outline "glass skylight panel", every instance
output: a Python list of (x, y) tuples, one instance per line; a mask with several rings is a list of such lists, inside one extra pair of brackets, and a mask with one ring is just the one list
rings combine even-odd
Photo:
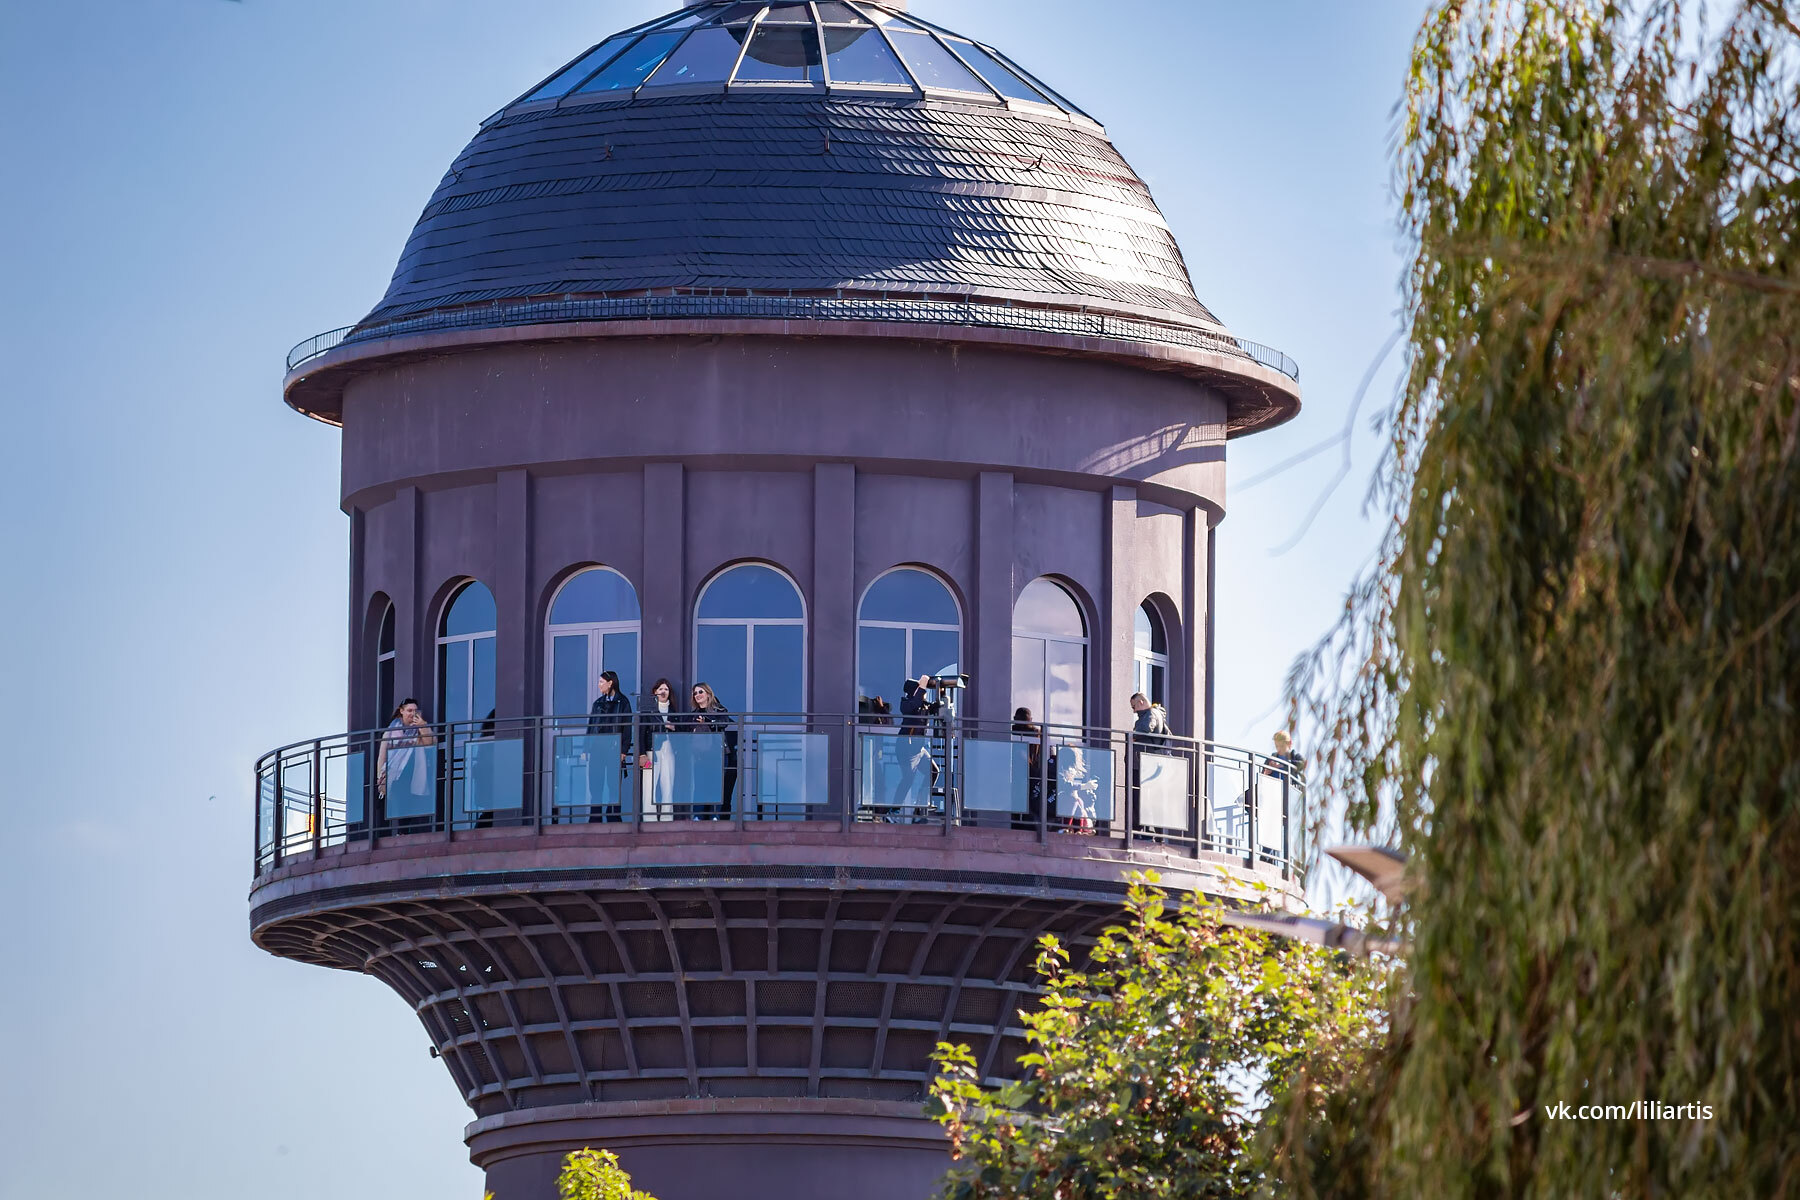
[(765, 20), (756, 31), (736, 75), (736, 82), (822, 82), (824, 78), (816, 30), (811, 24), (772, 26)]
[(825, 33), (828, 56), (827, 67), (832, 84), (866, 84), (891, 85), (910, 88), (913, 84), (901, 64), (880, 34), (870, 25), (856, 27), (826, 26)]
[(634, 88), (657, 67), (683, 37), (682, 33), (653, 33), (642, 38), (576, 91), (576, 95), (601, 93)]
[(725, 83), (737, 61), (742, 43), (731, 29), (711, 27), (695, 31), (644, 86), (651, 88), (692, 84)]
[(633, 40), (633, 35), (618, 35), (608, 39), (525, 98), (524, 103), (560, 97), (605, 63)]
[(968, 65), (972, 67), (997, 91), (1008, 98), (1047, 104), (1052, 102), (1027, 83), (1004, 64), (975, 44), (962, 39), (949, 39), (950, 46)]
[(692, 10), (671, 20), (660, 21), (655, 27), (657, 31), (671, 31), (689, 28), (709, 19), (715, 14), (717, 5), (707, 5)]
[(761, 24), (812, 24), (812, 16), (806, 3), (790, 3), (771, 6)]
[(890, 26), (887, 31), (900, 55), (922, 86), (972, 92), (988, 95), (993, 94), (965, 65), (928, 34)]
[(988, 50), (989, 54), (1000, 62), (1028, 84), (1050, 98), (1052, 102), (1070, 112), (1086, 116), (1085, 112), (1054, 90), (1049, 87), (1040, 79), (1010, 60), (1002, 57), (996, 52)]
[(842, 23), (862, 25), (867, 23), (864, 17), (848, 5), (840, 0), (823, 0), (817, 7), (820, 20), (826, 23)]

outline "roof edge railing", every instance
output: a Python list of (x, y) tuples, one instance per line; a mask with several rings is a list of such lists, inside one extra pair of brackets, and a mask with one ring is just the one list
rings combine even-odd
[(286, 358), (289, 373), (339, 347), (402, 336), (464, 329), (509, 328), (555, 323), (697, 319), (743, 319), (895, 322), (1002, 329), (1148, 343), (1212, 351), (1258, 363), (1298, 383), (1299, 366), (1291, 357), (1271, 347), (1219, 331), (1165, 324), (1101, 311), (1028, 307), (981, 301), (815, 296), (672, 295), (495, 302), (436, 311), (371, 325), (352, 325), (322, 333), (297, 344)]

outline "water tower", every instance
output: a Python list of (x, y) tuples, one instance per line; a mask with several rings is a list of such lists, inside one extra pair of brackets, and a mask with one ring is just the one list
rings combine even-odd
[[(272, 751), (259, 762), (251, 936), (273, 954), (379, 978), (411, 1005), (474, 1117), (466, 1142), (500, 1200), (545, 1199), (564, 1152), (605, 1145), (663, 1200), (764, 1196), (920, 1200), (948, 1160), (938, 1129), (919, 1115), (935, 1042), (967, 1041), (995, 1080), (1014, 1070), (1036, 938), (1052, 931), (1079, 945), (1116, 914), (1128, 869), (1156, 868), (1169, 886), (1237, 897), (1257, 878), (1290, 895), (1300, 787), (1279, 763), (1211, 742), (1214, 531), (1223, 514), (1227, 441), (1291, 418), (1300, 396), (1292, 362), (1228, 331), (1196, 297), (1175, 242), (1148, 191), (1093, 118), (1007, 55), (890, 4), (701, 2), (606, 39), (484, 122), (424, 208), (384, 297), (362, 321), (297, 347), (283, 389), (293, 409), (342, 428), (342, 508), (351, 517), (347, 728)], [(1167, 707), (1169, 735), (1132, 732), (1134, 692)], [(589, 711), (613, 676), (635, 712)], [(698, 682), (729, 712), (690, 713)], [(667, 715), (650, 693), (670, 681)]]

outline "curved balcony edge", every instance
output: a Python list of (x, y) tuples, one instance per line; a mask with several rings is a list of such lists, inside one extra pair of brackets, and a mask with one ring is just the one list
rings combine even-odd
[(782, 871), (807, 886), (916, 880), (923, 886), (1002, 886), (1006, 891), (1120, 894), (1125, 872), (1155, 868), (1175, 887), (1237, 897), (1270, 887), (1285, 899), (1298, 894), (1305, 781), (1289, 761), (1196, 739), (1088, 726), (1036, 725), (922, 716), (879, 725), (867, 714), (673, 714), (658, 730), (618, 716), (525, 717), (361, 731), (293, 743), (258, 760), (252, 896), (258, 910), (303, 893), (320, 900), (341, 887), (442, 886), (453, 877), (481, 887), (581, 876), (634, 886), (776, 878)]

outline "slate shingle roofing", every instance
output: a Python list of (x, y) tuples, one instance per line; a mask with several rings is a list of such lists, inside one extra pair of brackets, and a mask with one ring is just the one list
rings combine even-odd
[[(997, 52), (872, 3), (702, 4), (610, 38), (488, 121), (457, 159), (421, 215), (384, 298), (362, 327), (441, 309), (492, 301), (689, 291), (972, 297), (1124, 312), (1192, 326), (1218, 327), (1194, 294), (1180, 254), (1146, 187), (1091, 120)], [(839, 61), (850, 75), (889, 77), (887, 82), (840, 78)], [(687, 47), (702, 35), (715, 39), (706, 53)]]

